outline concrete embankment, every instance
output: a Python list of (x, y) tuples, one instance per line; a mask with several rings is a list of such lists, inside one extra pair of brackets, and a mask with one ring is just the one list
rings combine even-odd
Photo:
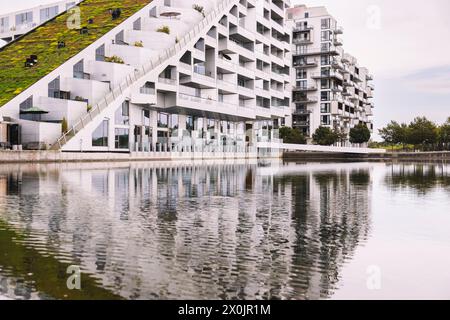
[(233, 159), (254, 159), (258, 156), (254, 152), (246, 153), (220, 152), (197, 152), (193, 153), (165, 152), (157, 152), (141, 153), (137, 152), (129, 153), (114, 153), (82, 152), (39, 151), (0, 151), (0, 163), (43, 163), (66, 162), (99, 162), (142, 161), (165, 161), (184, 160), (188, 161), (192, 160)]
[(416, 161), (420, 162), (433, 161), (450, 161), (450, 152), (446, 151), (444, 152), (409, 152), (411, 153), (403, 152), (390, 152), (382, 153), (360, 154), (332, 153), (304, 152), (285, 152), (283, 155), (283, 159), (288, 160), (299, 160), (322, 161), (333, 161), (338, 160), (342, 161), (346, 160), (353, 161), (351, 160), (362, 161), (360, 160), (369, 161)]

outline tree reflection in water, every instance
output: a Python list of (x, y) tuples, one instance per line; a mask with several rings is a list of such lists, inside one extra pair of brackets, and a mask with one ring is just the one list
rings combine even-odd
[(415, 163), (411, 164), (393, 164), (387, 172), (384, 183), (394, 191), (402, 190), (408, 188), (415, 191), (420, 195), (424, 195), (438, 188), (450, 188), (450, 174), (449, 165), (441, 163), (429, 163), (425, 164), (419, 163)]

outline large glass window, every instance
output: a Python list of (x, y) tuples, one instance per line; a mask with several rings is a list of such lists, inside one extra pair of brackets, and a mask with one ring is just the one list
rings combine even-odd
[(150, 126), (150, 111), (148, 110), (143, 110), (143, 122), (144, 126)]
[(321, 116), (321, 125), (330, 125), (331, 121), (330, 120), (330, 116), (328, 115), (325, 115)]
[(55, 17), (58, 13), (58, 6), (52, 6), (54, 7), (45, 8), (40, 10), (40, 19), (41, 23), (51, 19), (51, 18)]
[(321, 101), (330, 101), (330, 91), (322, 91), (321, 94)]
[(178, 129), (179, 125), (178, 119), (178, 115), (176, 114), (171, 114), (170, 117), (170, 129), (174, 129), (174, 130)]
[(23, 13), (16, 15), (16, 25), (19, 26), (23, 25), (30, 24), (33, 22), (33, 12), (30, 11), (30, 12)]
[(129, 147), (129, 129), (121, 128), (116, 128), (115, 131), (115, 148), (118, 149), (128, 149)]
[(108, 145), (108, 129), (109, 121), (107, 120), (103, 120), (102, 122), (94, 132), (93, 131), (92, 138), (92, 146), (95, 147), (107, 147)]
[(53, 98), (60, 98), (60, 77), (58, 77), (52, 81), (48, 84), (48, 97)]
[(187, 116), (186, 119), (186, 130), (191, 131), (195, 130), (194, 129), (194, 118), (191, 116)]
[(115, 114), (115, 124), (118, 125), (129, 125), (129, 103), (128, 101), (124, 101), (119, 109), (118, 108)]
[(84, 60), (80, 60), (79, 62), (74, 65), (73, 70), (73, 77), (76, 78), (80, 79), (84, 79)]
[(322, 19), (321, 22), (321, 28), (324, 29), (330, 29), (331, 21), (331, 19), (329, 18), (324, 18), (326, 19)]
[(328, 103), (322, 103), (321, 106), (321, 113), (330, 113), (330, 104)]
[(168, 128), (169, 124), (169, 115), (165, 113), (158, 113), (158, 127), (161, 128)]
[(100, 47), (96, 49), (96, 61), (105, 61), (105, 45), (101, 45)]

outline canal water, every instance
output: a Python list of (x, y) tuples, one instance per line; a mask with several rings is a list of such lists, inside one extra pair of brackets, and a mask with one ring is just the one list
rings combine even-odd
[(259, 163), (234, 162), (170, 163), (149, 163), (0, 165), (0, 297), (14, 299), (401, 299), (450, 299), (450, 165), (439, 163), (418, 164), (362, 163)]

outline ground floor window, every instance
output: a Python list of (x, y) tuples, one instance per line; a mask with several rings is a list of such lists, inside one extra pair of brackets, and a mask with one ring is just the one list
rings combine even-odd
[(103, 120), (102, 122), (93, 133), (92, 136), (92, 146), (95, 147), (107, 147), (108, 145), (108, 120)]
[(129, 129), (121, 128), (116, 128), (115, 131), (115, 148), (118, 149), (128, 149), (129, 147)]

